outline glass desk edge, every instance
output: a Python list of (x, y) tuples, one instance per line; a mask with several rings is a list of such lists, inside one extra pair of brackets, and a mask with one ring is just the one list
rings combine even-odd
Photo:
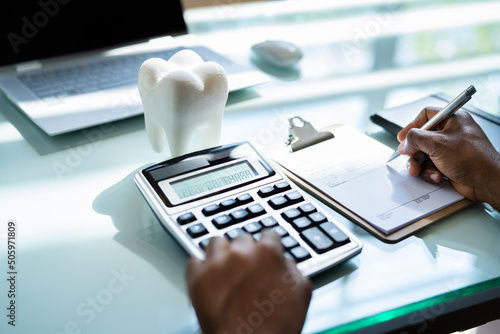
[[(417, 302), (402, 306), (398, 308), (384, 312), (333, 328), (318, 332), (318, 334), (333, 334), (350, 333), (361, 330), (366, 330), (375, 325), (381, 325), (402, 317), (408, 316), (413, 313), (425, 310), (438, 305), (442, 305), (456, 301), (462, 298), (490, 290), (496, 289), (500, 289), (500, 277), (488, 280), (442, 294)], [(423, 318), (418, 318), (419, 321), (414, 324), (417, 324), (426, 319)], [(440, 314), (434, 314), (433, 317), (438, 317)], [(395, 328), (391, 330), (396, 330), (399, 328)], [(411, 326), (411, 323), (406, 324)], [(494, 297), (490, 299), (496, 299)]]

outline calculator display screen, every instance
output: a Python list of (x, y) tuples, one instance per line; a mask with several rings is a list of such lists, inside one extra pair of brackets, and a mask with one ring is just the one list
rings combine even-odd
[(234, 164), (183, 179), (170, 183), (170, 185), (180, 199), (188, 198), (199, 194), (204, 193), (236, 183), (256, 177), (258, 174), (249, 162), (245, 160)]

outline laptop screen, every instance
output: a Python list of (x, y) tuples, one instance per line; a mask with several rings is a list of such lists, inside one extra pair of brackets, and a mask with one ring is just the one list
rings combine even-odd
[(108, 0), (12, 0), (3, 2), (0, 6), (0, 66), (41, 59), (95, 49), (112, 47), (142, 41), (161, 36), (184, 34), (187, 30), (183, 16), (182, 7), (179, 0), (150, 0), (130, 1)]

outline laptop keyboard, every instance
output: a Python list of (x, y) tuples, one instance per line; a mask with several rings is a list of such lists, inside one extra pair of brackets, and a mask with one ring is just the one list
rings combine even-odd
[[(142, 63), (146, 60), (153, 57), (162, 58), (167, 60), (176, 53), (187, 48), (182, 47), (172, 49), (134, 55), (119, 56), (87, 64), (40, 72), (29, 74), (23, 74), (18, 76), (19, 80), (32, 90), (36, 95), (42, 99), (51, 98), (60, 98), (93, 92), (136, 84), (139, 69)], [(233, 62), (227, 58), (203, 46), (188, 47), (197, 53), (206, 61), (210, 60), (215, 61), (225, 68), (225, 70), (234, 73), (242, 72), (245, 68)]]

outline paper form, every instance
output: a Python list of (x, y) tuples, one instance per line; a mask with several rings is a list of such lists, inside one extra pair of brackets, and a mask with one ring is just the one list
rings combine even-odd
[(373, 139), (347, 126), (343, 126), (334, 131), (335, 138), (292, 153), (281, 151), (273, 152), (271, 157), (278, 163), (301, 178), (307, 181), (356, 214), (384, 233), (389, 234), (411, 223), (463, 199), (461, 195), (446, 181), (436, 184), (429, 183), (421, 179), (410, 176), (406, 167), (408, 157), (402, 156), (394, 160), (387, 166), (386, 162), (393, 150)]

